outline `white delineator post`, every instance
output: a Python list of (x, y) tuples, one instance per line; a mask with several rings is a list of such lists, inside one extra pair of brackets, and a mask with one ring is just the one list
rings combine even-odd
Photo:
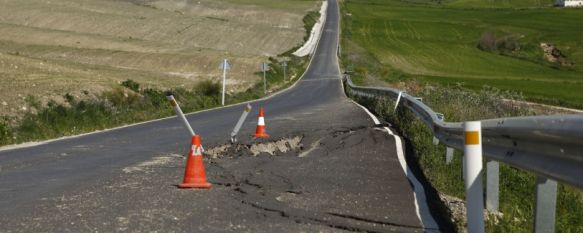
[(266, 94), (266, 70), (263, 70), (263, 74), (264, 88), (264, 94)]
[(253, 107), (249, 104), (248, 103), (243, 112), (231, 134), (231, 142), (234, 143), (237, 141), (236, 136), (238, 133), (248, 115), (252, 108)]
[(195, 134), (193, 130), (187, 120), (185, 116), (175, 99), (173, 95), (166, 95), (167, 99), (175, 111), (177, 115), (181, 120), (185, 126), (185, 128), (189, 131), (191, 136), (194, 136)]
[(464, 122), (464, 131), (465, 137), (464, 144), (464, 161), (466, 169), (465, 174), (466, 203), (467, 211), (467, 229), (469, 233), (483, 233), (485, 229), (484, 224), (483, 208), (484, 210), (483, 197), (482, 170), (483, 170), (482, 159), (481, 125), (480, 121)]
[(403, 93), (401, 90), (398, 95), (398, 97), (395, 103), (394, 110), (395, 111), (396, 111), (402, 95)]
[(284, 76), (284, 83), (287, 79), (286, 76), (287, 62), (283, 61), (285, 62), (282, 62), (281, 67), (282, 65)]
[(227, 59), (224, 59), (222, 66), (223, 72), (222, 89), (222, 103), (223, 107), (225, 104), (225, 100), (226, 82), (226, 75), (228, 64), (227, 66), (228, 62)]
[(266, 91), (266, 71), (270, 70), (269, 69), (269, 65), (266, 63), (262, 63), (260, 68), (263, 73), (264, 90), (264, 94), (268, 93)]
[[(181, 120), (185, 126), (185, 127), (189, 132), (191, 136), (191, 137), (196, 135), (191, 126), (187, 120), (185, 116), (180, 107), (176, 101), (173, 95), (166, 95), (167, 99), (175, 111), (177, 115)], [(204, 152), (204, 148), (201, 146), (202, 151)]]

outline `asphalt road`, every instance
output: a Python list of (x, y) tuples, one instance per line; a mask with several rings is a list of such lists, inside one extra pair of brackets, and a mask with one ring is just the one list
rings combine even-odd
[[(337, 1), (330, 1), (326, 24), (312, 62), (303, 78), (292, 88), (271, 98), (251, 103), (254, 109), (240, 133), (239, 144), (226, 148), (224, 153), (206, 158), (207, 175), (214, 188), (210, 190), (180, 190), (175, 187), (182, 179), (185, 154), (190, 140), (187, 132), (176, 118), (166, 119), (19, 149), (0, 151), (0, 232), (135, 232), (150, 231), (175, 232), (421, 232), (425, 230), (417, 216), (412, 188), (398, 162), (394, 139), (376, 126), (367, 114), (343, 95), (336, 53), (338, 44), (339, 22)], [(188, 119), (196, 132), (202, 136), (203, 143), (208, 151), (227, 144), (230, 132), (241, 114), (243, 104), (188, 115)], [(269, 142), (280, 140), (285, 141), (294, 137), (302, 139), (297, 147), (290, 146), (282, 152), (252, 154), (250, 147), (257, 144), (270, 148)], [(253, 141), (251, 136), (255, 129), (257, 109), (261, 106), (265, 108), (267, 129), (272, 138), (259, 142)]]

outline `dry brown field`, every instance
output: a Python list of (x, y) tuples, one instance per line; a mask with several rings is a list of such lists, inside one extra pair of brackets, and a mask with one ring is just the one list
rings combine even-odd
[(305, 35), (302, 18), (309, 11), (318, 10), (319, 1), (309, 0), (131, 0), (0, 0), (0, 115), (14, 116), (26, 111), (25, 97), (35, 95), (45, 102), (51, 99), (59, 101), (66, 92), (81, 98), (94, 96), (115, 86), (127, 79), (135, 80), (144, 87), (168, 88), (179, 87), (189, 88), (202, 80), (221, 78), (221, 72), (218, 68), (221, 59), (228, 58), (233, 66), (229, 73), (228, 90), (232, 92), (245, 89), (261, 78), (253, 73), (259, 72), (259, 64), (271, 56), (275, 56), (301, 44)]

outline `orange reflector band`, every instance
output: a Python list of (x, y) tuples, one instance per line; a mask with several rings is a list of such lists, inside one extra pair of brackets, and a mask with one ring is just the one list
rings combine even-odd
[(469, 132), (465, 132), (465, 145), (479, 145), (480, 143), (480, 139), (479, 135), (480, 135), (478, 131), (467, 131)]
[(170, 102), (169, 100), (170, 104), (172, 107), (176, 107), (177, 105), (176, 101), (174, 100), (170, 100)]

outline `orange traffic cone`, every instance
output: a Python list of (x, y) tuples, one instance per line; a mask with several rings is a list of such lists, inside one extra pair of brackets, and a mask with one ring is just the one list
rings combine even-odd
[(207, 182), (202, 154), (201, 140), (199, 135), (192, 136), (192, 146), (190, 151), (188, 155), (183, 183), (178, 185), (179, 188), (202, 188), (207, 189), (211, 187), (211, 184)]
[(256, 128), (256, 132), (254, 138), (268, 138), (269, 136), (265, 131), (265, 126), (264, 113), (264, 109), (262, 106), (259, 110), (258, 124)]

